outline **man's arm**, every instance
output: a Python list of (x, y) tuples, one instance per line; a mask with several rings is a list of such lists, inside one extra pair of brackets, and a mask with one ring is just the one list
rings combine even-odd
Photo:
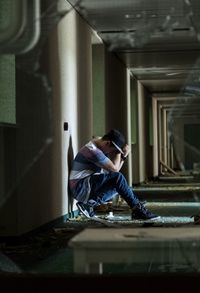
[(117, 152), (113, 152), (109, 154), (110, 161), (107, 162), (103, 167), (105, 170), (110, 171), (118, 172), (122, 167), (124, 163), (124, 162), (128, 155), (130, 151), (130, 147), (126, 144), (124, 148), (123, 149), (124, 154), (122, 155), (121, 153)]

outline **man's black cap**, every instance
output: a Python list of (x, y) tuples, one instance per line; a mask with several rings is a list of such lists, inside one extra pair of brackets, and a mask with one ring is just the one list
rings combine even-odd
[(108, 132), (108, 133), (103, 136), (103, 139), (107, 139), (110, 140), (117, 149), (119, 152), (123, 154), (124, 153), (123, 150), (122, 150), (125, 144), (125, 139), (123, 135), (120, 131), (116, 129), (113, 129)]

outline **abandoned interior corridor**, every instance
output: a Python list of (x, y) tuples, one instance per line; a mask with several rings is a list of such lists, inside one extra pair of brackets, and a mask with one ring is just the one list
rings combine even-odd
[[(105, 263), (99, 266), (101, 276), (137, 276), (142, 275), (144, 279), (157, 274), (164, 276), (199, 275), (200, 267), (200, 135), (200, 0), (192, 0), (22, 0), (10, 1), (0, 0), (0, 272), (0, 282), (15, 276), (25, 279), (34, 276), (81, 276), (75, 270), (75, 261), (78, 270), (84, 267), (80, 260), (80, 268), (75, 256), (79, 248), (76, 241), (81, 233), (90, 229), (96, 233), (89, 244), (85, 241), (86, 249), (97, 249), (95, 239), (104, 228), (109, 241), (102, 251)], [(129, 184), (147, 208), (159, 215), (160, 219), (145, 221), (131, 220), (129, 208), (120, 197), (95, 209), (99, 220), (93, 221), (80, 215), (68, 189), (68, 181), (72, 160), (80, 147), (93, 137), (102, 135), (111, 128), (120, 128), (132, 150), (122, 170)], [(110, 244), (114, 250), (133, 241), (137, 251), (144, 236), (144, 250), (152, 240), (158, 241), (147, 259), (142, 253), (139, 262), (130, 261), (117, 262), (117, 258), (107, 264), (105, 255)], [(172, 233), (174, 238), (165, 246), (167, 237)], [(124, 230), (126, 241), (119, 240)], [(161, 256), (158, 260), (155, 255), (158, 250)], [(72, 279), (74, 287), (77, 280)]]

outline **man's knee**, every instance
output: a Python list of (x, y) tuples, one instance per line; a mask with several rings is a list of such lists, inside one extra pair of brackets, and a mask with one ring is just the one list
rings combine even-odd
[(115, 172), (114, 174), (114, 178), (118, 181), (119, 180), (121, 181), (124, 180), (122, 181), (126, 180), (124, 176), (121, 172)]

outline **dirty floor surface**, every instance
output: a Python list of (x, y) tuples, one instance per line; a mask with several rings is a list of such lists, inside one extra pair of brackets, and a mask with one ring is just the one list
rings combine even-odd
[[(41, 273), (73, 273), (73, 250), (67, 245), (70, 239), (85, 228), (95, 228), (100, 229), (105, 227), (104, 223), (89, 220), (84, 217), (79, 215), (78, 217), (42, 230), (36, 231), (20, 237), (14, 238), (0, 238), (0, 271), (5, 272), (16, 272)], [(148, 209), (162, 217), (153, 221), (147, 221), (131, 220), (129, 208), (123, 203), (116, 207), (111, 205), (103, 206), (97, 210), (97, 215), (102, 219), (107, 220), (108, 226), (115, 227), (116, 229), (142, 227), (160, 227), (161, 230), (167, 227), (182, 227), (182, 228), (190, 226), (199, 229), (199, 225), (195, 224), (193, 215), (200, 214), (200, 203), (196, 202), (156, 202), (152, 201), (145, 204)], [(109, 274), (120, 273), (145, 272), (196, 272), (200, 269), (191, 265), (193, 264), (184, 264), (181, 266), (163, 264), (145, 263), (144, 259), (144, 264), (136, 265), (131, 264), (127, 265), (107, 265), (104, 271)]]

